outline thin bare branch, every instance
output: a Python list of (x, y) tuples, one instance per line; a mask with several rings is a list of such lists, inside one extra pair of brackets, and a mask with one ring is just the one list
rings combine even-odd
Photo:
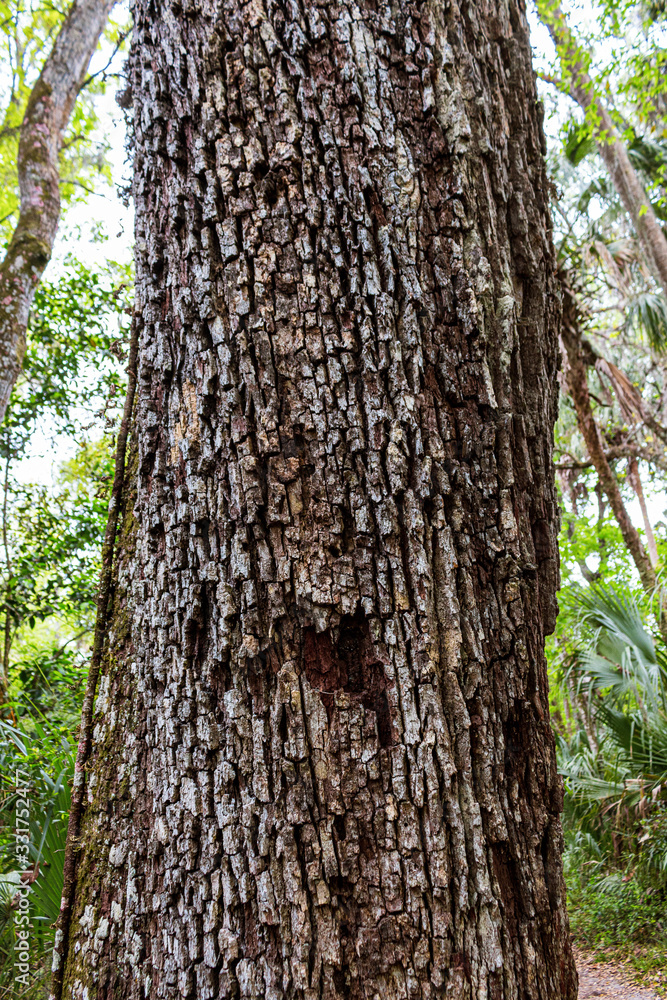
[(120, 35), (112, 53), (109, 59), (103, 68), (94, 73), (89, 75), (83, 83), (81, 89), (87, 88), (92, 81), (101, 75), (106, 80), (106, 72), (111, 65), (117, 54), (130, 33), (130, 28)]

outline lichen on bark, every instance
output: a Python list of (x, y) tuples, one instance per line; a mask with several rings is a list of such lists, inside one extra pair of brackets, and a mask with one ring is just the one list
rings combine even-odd
[(65, 976), (65, 997), (263, 998), (281, 1000), (430, 998), (574, 1000), (576, 992), (560, 864), (561, 789), (549, 723), (543, 639), (555, 616), (557, 510), (551, 460), (558, 312), (541, 136), (524, 11), (514, 0), (478, 4), (238, 2), (137, 3), (131, 65), (136, 147), (137, 307), (142, 319), (137, 416), (137, 534), (122, 549), (118, 571), (133, 629), (121, 642), (111, 621), (109, 671), (102, 679), (78, 890)]

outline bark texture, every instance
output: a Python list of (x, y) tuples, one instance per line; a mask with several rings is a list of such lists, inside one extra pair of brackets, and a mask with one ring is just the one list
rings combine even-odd
[(536, 0), (540, 16), (548, 28), (560, 58), (563, 71), (570, 84), (570, 94), (586, 114), (593, 114), (598, 149), (612, 182), (633, 225), (648, 265), (667, 297), (667, 238), (656, 216), (650, 201), (605, 105), (596, 95), (594, 84), (587, 70), (590, 61), (585, 51), (581, 49), (559, 4), (553, 0)]
[(137, 0), (131, 66), (135, 113), (139, 364), (136, 428), (136, 505), (125, 521), (106, 663), (100, 685), (63, 994), (68, 998), (260, 998), (268, 1000), (363, 1000), (449, 997), (464, 1000), (575, 1000), (577, 980), (570, 949), (560, 860), (562, 795), (549, 723), (543, 637), (555, 619), (558, 519), (552, 468), (558, 305), (539, 120), (524, 11), (514, 0), (457, 4), (196, 0), (173, 4)]
[(60, 189), (59, 159), (64, 132), (87, 72), (88, 66), (115, 0), (78, 0), (72, 6), (56, 38), (53, 48), (31, 93), (21, 127), (18, 158), (20, 205), (19, 219), (0, 268), (0, 422), (4, 417), (11, 392), (21, 370), (29, 312), (36, 287), (51, 256), (60, 216)]

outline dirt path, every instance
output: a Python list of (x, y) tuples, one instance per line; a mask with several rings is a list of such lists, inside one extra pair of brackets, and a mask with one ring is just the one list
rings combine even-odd
[(596, 962), (590, 957), (577, 950), (576, 954), (577, 966), (579, 973), (579, 1000), (591, 1000), (595, 997), (604, 1000), (658, 1000), (658, 994), (651, 989), (635, 985), (623, 968), (613, 964)]

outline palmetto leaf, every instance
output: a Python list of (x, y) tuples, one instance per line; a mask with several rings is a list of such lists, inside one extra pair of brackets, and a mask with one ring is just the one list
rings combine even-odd
[(619, 799), (624, 793), (626, 772), (622, 762), (617, 755), (605, 757), (595, 753), (588, 747), (574, 747), (566, 745), (560, 747), (559, 758), (559, 768), (564, 778), (569, 796), (576, 801), (579, 806), (594, 806), (596, 810), (603, 804), (611, 799)]
[(570, 671), (578, 677), (579, 687), (588, 691), (590, 712), (596, 724), (599, 750), (577, 741), (561, 741), (559, 756), (569, 795), (578, 806), (590, 810), (622, 803), (627, 807), (644, 806), (652, 795), (662, 795), (667, 786), (667, 662), (662, 642), (651, 635), (632, 596), (592, 587), (581, 591), (577, 599), (580, 622), (594, 631), (594, 641), (571, 658)]
[(638, 136), (635, 136), (628, 145), (628, 154), (635, 167), (640, 170), (652, 181), (660, 181), (667, 166), (667, 145), (662, 142)]
[[(30, 791), (30, 841), (28, 846), (30, 859), (33, 866), (30, 890), (30, 911), (34, 926), (35, 945), (34, 954), (48, 955), (53, 945), (53, 926), (59, 912), (62, 892), (64, 852), (70, 804), (70, 782), (73, 772), (73, 747), (64, 742), (58, 750), (50, 755), (50, 763), (57, 763), (60, 768), (55, 778), (31, 754), (39, 742), (50, 738), (43, 724), (37, 719), (33, 719), (32, 733), (28, 733), (19, 725), (13, 726), (0, 720), (0, 756), (6, 757), (4, 770), (13, 775), (19, 766), (26, 777)], [(12, 810), (17, 791), (10, 787), (5, 790), (4, 810)], [(11, 867), (17, 867), (12, 843), (5, 855)], [(0, 897), (0, 925), (2, 918), (2, 905)], [(14, 911), (9, 910), (10, 921)]]
[(611, 738), (627, 757), (629, 767), (637, 774), (660, 781), (667, 772), (667, 726), (658, 724), (648, 725), (639, 713), (628, 714), (617, 711), (602, 703), (598, 710), (601, 719), (606, 725)]
[(626, 311), (626, 326), (645, 336), (653, 350), (664, 352), (667, 348), (667, 300), (662, 293), (643, 292), (635, 295), (629, 300)]
[(576, 799), (589, 803), (593, 802), (599, 804), (604, 803), (612, 799), (621, 799), (626, 787), (622, 781), (618, 782), (607, 780), (590, 775), (584, 775), (570, 776), (565, 772), (563, 776), (566, 780), (570, 794)]
[(579, 656), (580, 669), (590, 673), (592, 686), (596, 690), (611, 688), (616, 695), (623, 695), (631, 690), (640, 695), (641, 700), (649, 703), (664, 712), (666, 701), (667, 663), (664, 650), (657, 647), (654, 639), (645, 626), (636, 603), (630, 595), (622, 595), (610, 590), (591, 587), (579, 594), (578, 601), (582, 620), (597, 630), (596, 642)]
[(60, 909), (63, 881), (63, 868), (68, 817), (70, 806), (69, 770), (61, 772), (54, 784), (53, 798), (47, 814), (32, 825), (31, 850), (31, 857), (34, 863), (39, 865), (39, 875), (32, 886), (31, 901), (34, 915), (49, 926), (55, 923)]

